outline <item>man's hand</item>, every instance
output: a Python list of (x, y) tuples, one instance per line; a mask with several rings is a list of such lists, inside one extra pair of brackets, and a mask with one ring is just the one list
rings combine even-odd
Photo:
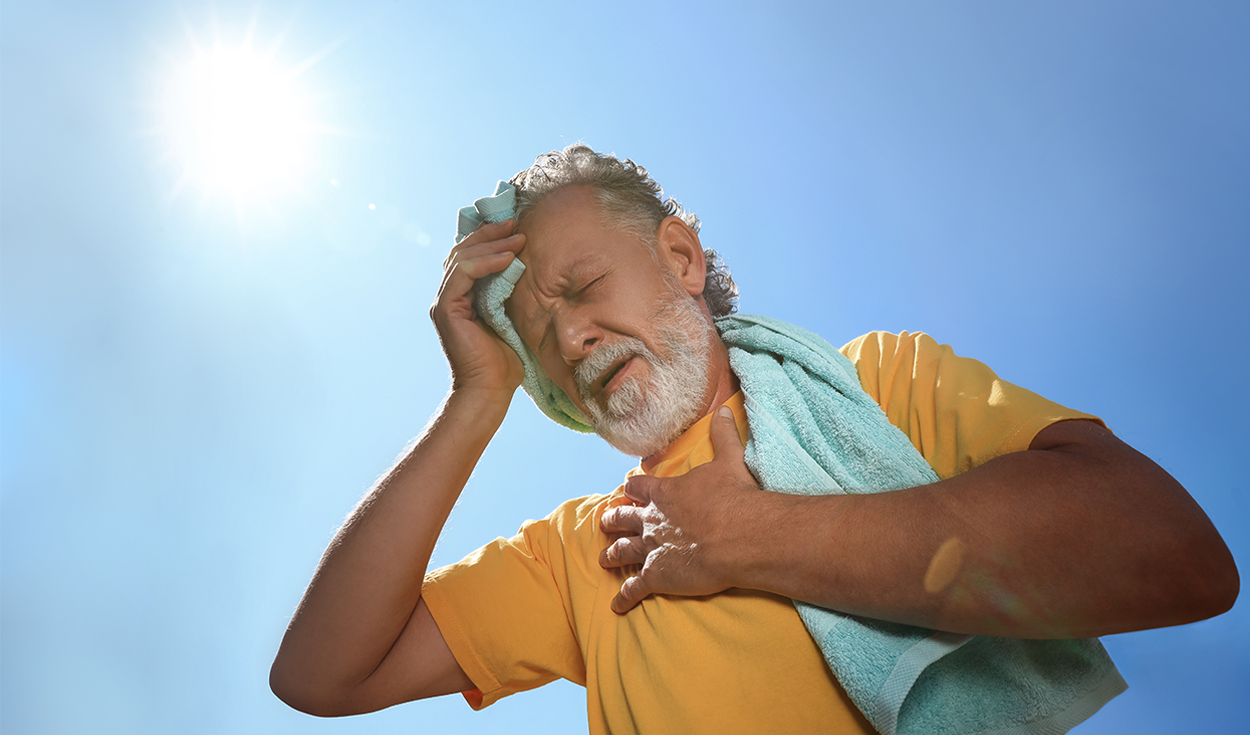
[(496, 224), (484, 224), (452, 249), (444, 263), (443, 280), (430, 314), (451, 368), (453, 391), (469, 390), (511, 396), (523, 379), (524, 373), (519, 357), (476, 316), (472, 302), (472, 290), (476, 279), (501, 271), (508, 266), (524, 246), (525, 235), (512, 233), (515, 223), (510, 219)]
[(737, 545), (750, 543), (749, 526), (757, 520), (750, 509), (760, 494), (758, 484), (744, 463), (744, 449), (731, 410), (722, 407), (712, 419), (710, 432), (716, 458), (679, 477), (662, 479), (648, 476), (631, 477), (625, 484), (625, 495), (635, 504), (610, 508), (601, 519), (601, 529), (609, 534), (624, 534), (601, 552), (600, 563), (605, 569), (642, 564), (642, 571), (626, 580), (611, 606), (616, 613), (624, 613), (653, 593), (689, 596), (713, 594), (732, 587), (732, 565), (725, 563)]

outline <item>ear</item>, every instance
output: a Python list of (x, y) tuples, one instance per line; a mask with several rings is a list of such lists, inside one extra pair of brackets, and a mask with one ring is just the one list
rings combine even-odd
[(677, 277), (691, 296), (701, 296), (704, 290), (706, 270), (706, 259), (697, 233), (679, 217), (669, 216), (664, 219), (657, 230), (657, 254), (661, 263), (669, 268)]

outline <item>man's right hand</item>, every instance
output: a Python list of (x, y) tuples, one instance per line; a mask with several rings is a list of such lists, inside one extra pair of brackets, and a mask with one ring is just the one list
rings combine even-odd
[(478, 279), (506, 268), (524, 246), (525, 235), (512, 233), (516, 222), (510, 219), (498, 223), (482, 225), (464, 240), (453, 247), (445, 262), (442, 283), (430, 313), (451, 368), (453, 392), (474, 391), (504, 396), (506, 402), (523, 380), (524, 374), (522, 363), (514, 351), (476, 315), (472, 301), (474, 283)]

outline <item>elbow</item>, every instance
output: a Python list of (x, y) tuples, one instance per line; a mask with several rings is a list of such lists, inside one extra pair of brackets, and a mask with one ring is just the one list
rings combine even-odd
[(317, 686), (306, 677), (300, 675), (279, 656), (271, 667), (269, 682), (271, 690), (276, 697), (291, 708), (310, 715), (324, 718), (345, 716), (358, 713), (346, 705), (346, 699)]
[(1192, 623), (1218, 616), (1229, 611), (1237, 600), (1240, 590), (1240, 577), (1234, 558), (1221, 538), (1212, 528), (1209, 535), (1201, 543), (1193, 544), (1185, 562), (1178, 570), (1178, 578), (1175, 583), (1176, 600), (1180, 606), (1178, 623)]
[(314, 696), (305, 685), (284, 666), (282, 661), (279, 657), (272, 666), (269, 679), (270, 689), (277, 698), (290, 707), (304, 713), (317, 716), (329, 716), (318, 697)]
[(1240, 587), (1240, 578), (1236, 564), (1231, 554), (1221, 541), (1218, 557), (1210, 566), (1201, 585), (1202, 591), (1196, 596), (1199, 616), (1195, 619), (1200, 620), (1217, 616), (1229, 611), (1235, 603), (1239, 595)]

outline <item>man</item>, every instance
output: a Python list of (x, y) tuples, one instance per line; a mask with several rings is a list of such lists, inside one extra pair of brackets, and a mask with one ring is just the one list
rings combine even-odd
[[(319, 715), (354, 714), (424, 697), (462, 691), (474, 707), (563, 676), (587, 686), (591, 732), (872, 732), (798, 618), (791, 599), (868, 618), (964, 634), (1030, 638), (1076, 638), (1189, 622), (1221, 613), (1233, 605), (1239, 582), (1231, 556), (1207, 518), (1177, 482), (1089, 417), (1019, 389), (921, 335), (869, 335), (846, 346), (861, 385), (942, 479), (910, 489), (861, 495), (795, 496), (761, 490), (743, 460), (748, 428), (739, 377), (712, 318), (732, 311), (733, 284), (701, 247), (695, 219), (680, 210), (639, 167), (573, 145), (517, 175), (517, 218), (481, 226), (452, 250), (432, 316), (452, 371), (451, 392), (419, 440), (356, 508), (331, 544), (294, 616), (270, 674), (273, 690), (291, 706)], [(644, 459), (639, 473), (614, 494), (571, 500), (509, 541), (498, 540), (456, 565), (425, 574), (438, 533), (526, 373), (519, 355), (483, 324), (471, 303), (475, 283), (519, 259), (526, 265), (507, 304), (508, 317), (540, 368), (612, 445)]]

